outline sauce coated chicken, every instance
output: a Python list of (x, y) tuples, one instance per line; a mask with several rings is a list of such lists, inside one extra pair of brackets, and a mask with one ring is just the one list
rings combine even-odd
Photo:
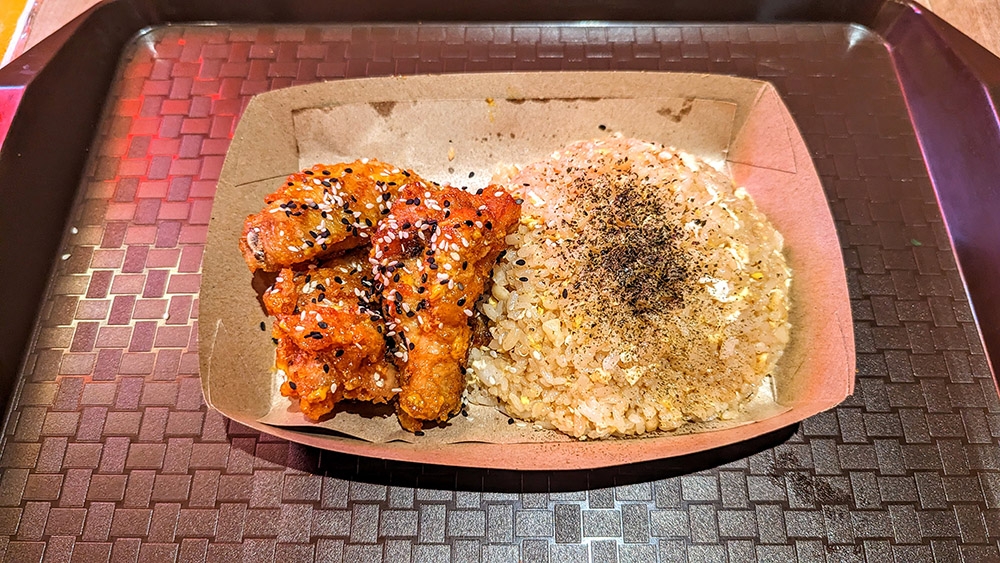
[(340, 400), (351, 399), (381, 403), (391, 400), (397, 390), (396, 369), (388, 359), (379, 296), (371, 290), (373, 282), (367, 275), (370, 269), (364, 257), (355, 255), (333, 259), (320, 266), (298, 271), (287, 269), (281, 271), (274, 286), (263, 297), (268, 312), (275, 317), (272, 335), (277, 340), (276, 367), (288, 378), (281, 386), (282, 395), (299, 399), (300, 410), (309, 418), (315, 420), (329, 413)]
[(490, 280), (493, 265), (507, 246), (505, 237), (517, 227), (521, 205), (499, 186), (473, 192), (423, 181), (411, 172), (378, 161), (365, 159), (351, 163), (315, 166), (289, 177), (283, 186), (265, 198), (266, 208), (246, 220), (239, 247), (251, 270), (280, 271), (274, 285), (262, 296), (266, 310), (275, 318), (272, 335), (276, 344), (276, 370), (287, 379), (281, 384), (281, 394), (297, 400), (304, 415), (316, 421), (333, 410), (337, 402), (347, 399), (385, 403), (397, 398), (397, 413), (402, 427), (418, 432), (426, 421), (444, 421), (459, 409), (465, 386), (464, 365), (471, 341), (475, 305)]
[(379, 225), (370, 254), (376, 279), (382, 288), (383, 306), (388, 329), (401, 342), (395, 354), (401, 373), (401, 391), (398, 398), (397, 414), (403, 427), (412, 431), (420, 430), (424, 421), (443, 421), (459, 409), (465, 385), (464, 364), (472, 335), (471, 324), (476, 302), (482, 294), (497, 258), (507, 247), (506, 236), (517, 227), (521, 207), (504, 189), (494, 186), (472, 193), (451, 187), (407, 185), (401, 192), (389, 215)]
[(350, 249), (370, 244), (370, 236), (379, 220), (388, 214), (392, 202), (402, 187), (410, 182), (423, 187), (424, 182), (411, 172), (374, 160), (363, 159), (355, 162), (332, 165), (319, 165), (289, 176), (280, 188), (265, 198), (266, 206), (262, 211), (246, 218), (239, 247), (250, 270), (276, 271), (284, 267), (339, 254)]

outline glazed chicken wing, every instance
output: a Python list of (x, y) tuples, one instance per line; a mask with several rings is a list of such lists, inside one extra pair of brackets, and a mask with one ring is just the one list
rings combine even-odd
[(355, 162), (332, 165), (318, 164), (309, 169), (289, 176), (283, 186), (265, 198), (266, 208), (246, 219), (239, 247), (251, 270), (276, 271), (284, 267), (333, 255), (342, 251), (369, 244), (370, 235), (378, 221), (388, 213), (391, 202), (403, 185), (409, 183), (424, 184), (414, 173), (374, 160), (363, 159)]
[(301, 410), (308, 417), (315, 420), (332, 411), (336, 403), (344, 398), (383, 403), (391, 399), (397, 390), (396, 370), (388, 358), (380, 305), (377, 295), (371, 289), (375, 282), (366, 276), (370, 269), (363, 255), (336, 258), (320, 266), (298, 271), (282, 269), (273, 288), (266, 292), (263, 299), (269, 314), (275, 316), (273, 335), (277, 342), (276, 366), (287, 378), (280, 388), (284, 396), (298, 398)]
[(474, 194), (457, 188), (411, 184), (403, 188), (390, 213), (376, 231), (370, 256), (377, 282), (382, 286), (383, 304), (389, 334), (401, 341), (395, 354), (401, 370), (401, 386), (397, 410), (402, 427), (412, 431), (420, 430), (423, 421), (444, 421), (459, 408), (465, 385), (464, 365), (471, 337), (470, 318), (497, 259), (507, 246), (505, 237), (517, 227), (521, 206), (502, 188), (491, 186)]

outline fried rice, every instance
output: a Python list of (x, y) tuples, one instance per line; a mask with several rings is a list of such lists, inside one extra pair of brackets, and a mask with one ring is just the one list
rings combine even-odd
[(782, 251), (783, 240), (744, 189), (735, 187), (730, 177), (692, 156), (654, 143), (618, 137), (574, 143), (542, 160), (510, 173), (506, 183), (524, 202), (520, 228), (507, 238), (511, 248), (494, 270), (492, 293), (479, 302), (479, 311), (489, 319), (489, 343), (470, 349), (469, 379), (509, 415), (585, 439), (675, 430), (686, 423), (730, 418), (774, 370), (789, 338), (788, 303), (791, 274)]

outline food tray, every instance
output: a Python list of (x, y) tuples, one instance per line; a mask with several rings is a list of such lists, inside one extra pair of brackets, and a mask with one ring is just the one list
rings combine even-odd
[[(345, 80), (287, 88), (255, 96), (242, 115), (218, 182), (206, 243), (199, 312), (200, 375), (207, 405), (240, 423), (315, 447), (390, 459), (498, 469), (586, 469), (681, 455), (743, 441), (800, 421), (839, 403), (853, 391), (855, 362), (850, 307), (841, 253), (826, 197), (798, 129), (774, 88), (766, 82), (712, 74), (563, 71), (556, 73), (487, 73)], [(556, 432), (514, 423), (495, 407), (471, 404), (442, 427), (427, 428), (420, 438), (402, 430), (396, 418), (340, 411), (325, 421), (310, 423), (276, 391), (281, 380), (273, 373), (274, 345), (257, 327), (271, 323), (260, 305), (256, 282), (235, 242), (242, 235), (244, 218), (260, 210), (261, 202), (288, 173), (317, 162), (351, 161), (364, 155), (418, 171), (423, 177), (476, 188), (485, 187), (493, 171), (515, 162), (531, 162), (577, 140), (611, 136), (611, 132), (676, 146), (726, 169), (784, 237), (784, 252), (793, 275), (789, 321), (794, 330), (781, 358), (757, 399), (749, 401), (732, 420), (689, 424), (675, 432), (632, 439), (578, 441)], [(311, 429), (332, 430), (318, 434), (306, 438)], [(300, 430), (291, 435), (280, 427)]]
[[(870, 560), (998, 560), (1000, 465), (997, 454), (1000, 405), (982, 340), (995, 352), (996, 317), (986, 288), (999, 266), (992, 223), (997, 126), (990, 95), (997, 85), (997, 60), (915, 5), (741, 2), (722, 13), (706, 3), (555, 3), (537, 7), (515, 2), (458, 7), (373, 2), (343, 9), (308, 3), (139, 2), (106, 3), (1, 71), (5, 139), (0, 157), (0, 281), (5, 297), (3, 372), (11, 392), (0, 460), (0, 546), (8, 560), (218, 560), (483, 561)], [(835, 219), (852, 301), (858, 374), (855, 394), (837, 409), (751, 441), (690, 456), (590, 471), (532, 472), (453, 468), (388, 461), (313, 450), (228, 421), (202, 404), (197, 372), (196, 308), (202, 249), (216, 180), (237, 118), (251, 94), (320, 79), (419, 73), (510, 70), (613, 69), (712, 72), (770, 80), (781, 93), (806, 141)], [(193, 21), (224, 22), (210, 26), (181, 25)]]

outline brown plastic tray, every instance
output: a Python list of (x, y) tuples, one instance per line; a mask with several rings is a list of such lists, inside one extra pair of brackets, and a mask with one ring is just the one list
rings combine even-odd
[[(636, 2), (480, 3), (464, 5), (378, 2), (340, 6), (317, 2), (117, 2), (101, 5), (0, 71), (0, 121), (7, 129), (0, 156), (0, 276), (6, 338), (0, 351), (9, 400), (0, 461), (0, 547), (8, 560), (307, 560), (394, 561), (735, 560), (999, 560), (1000, 403), (985, 351), (995, 354), (999, 316), (989, 286), (999, 272), (996, 225), (999, 132), (993, 98), (1000, 83), (996, 59), (916, 5), (887, 2)], [(391, 462), (312, 450), (227, 421), (203, 405), (197, 376), (196, 307), (202, 247), (221, 160), (246, 99), (255, 92), (321, 79), (417, 73), (611, 68), (725, 73), (769, 80), (779, 90), (805, 138), (835, 219), (853, 308), (858, 375), (855, 395), (836, 409), (752, 441), (692, 456), (599, 470), (567, 472), (494, 471)]]

